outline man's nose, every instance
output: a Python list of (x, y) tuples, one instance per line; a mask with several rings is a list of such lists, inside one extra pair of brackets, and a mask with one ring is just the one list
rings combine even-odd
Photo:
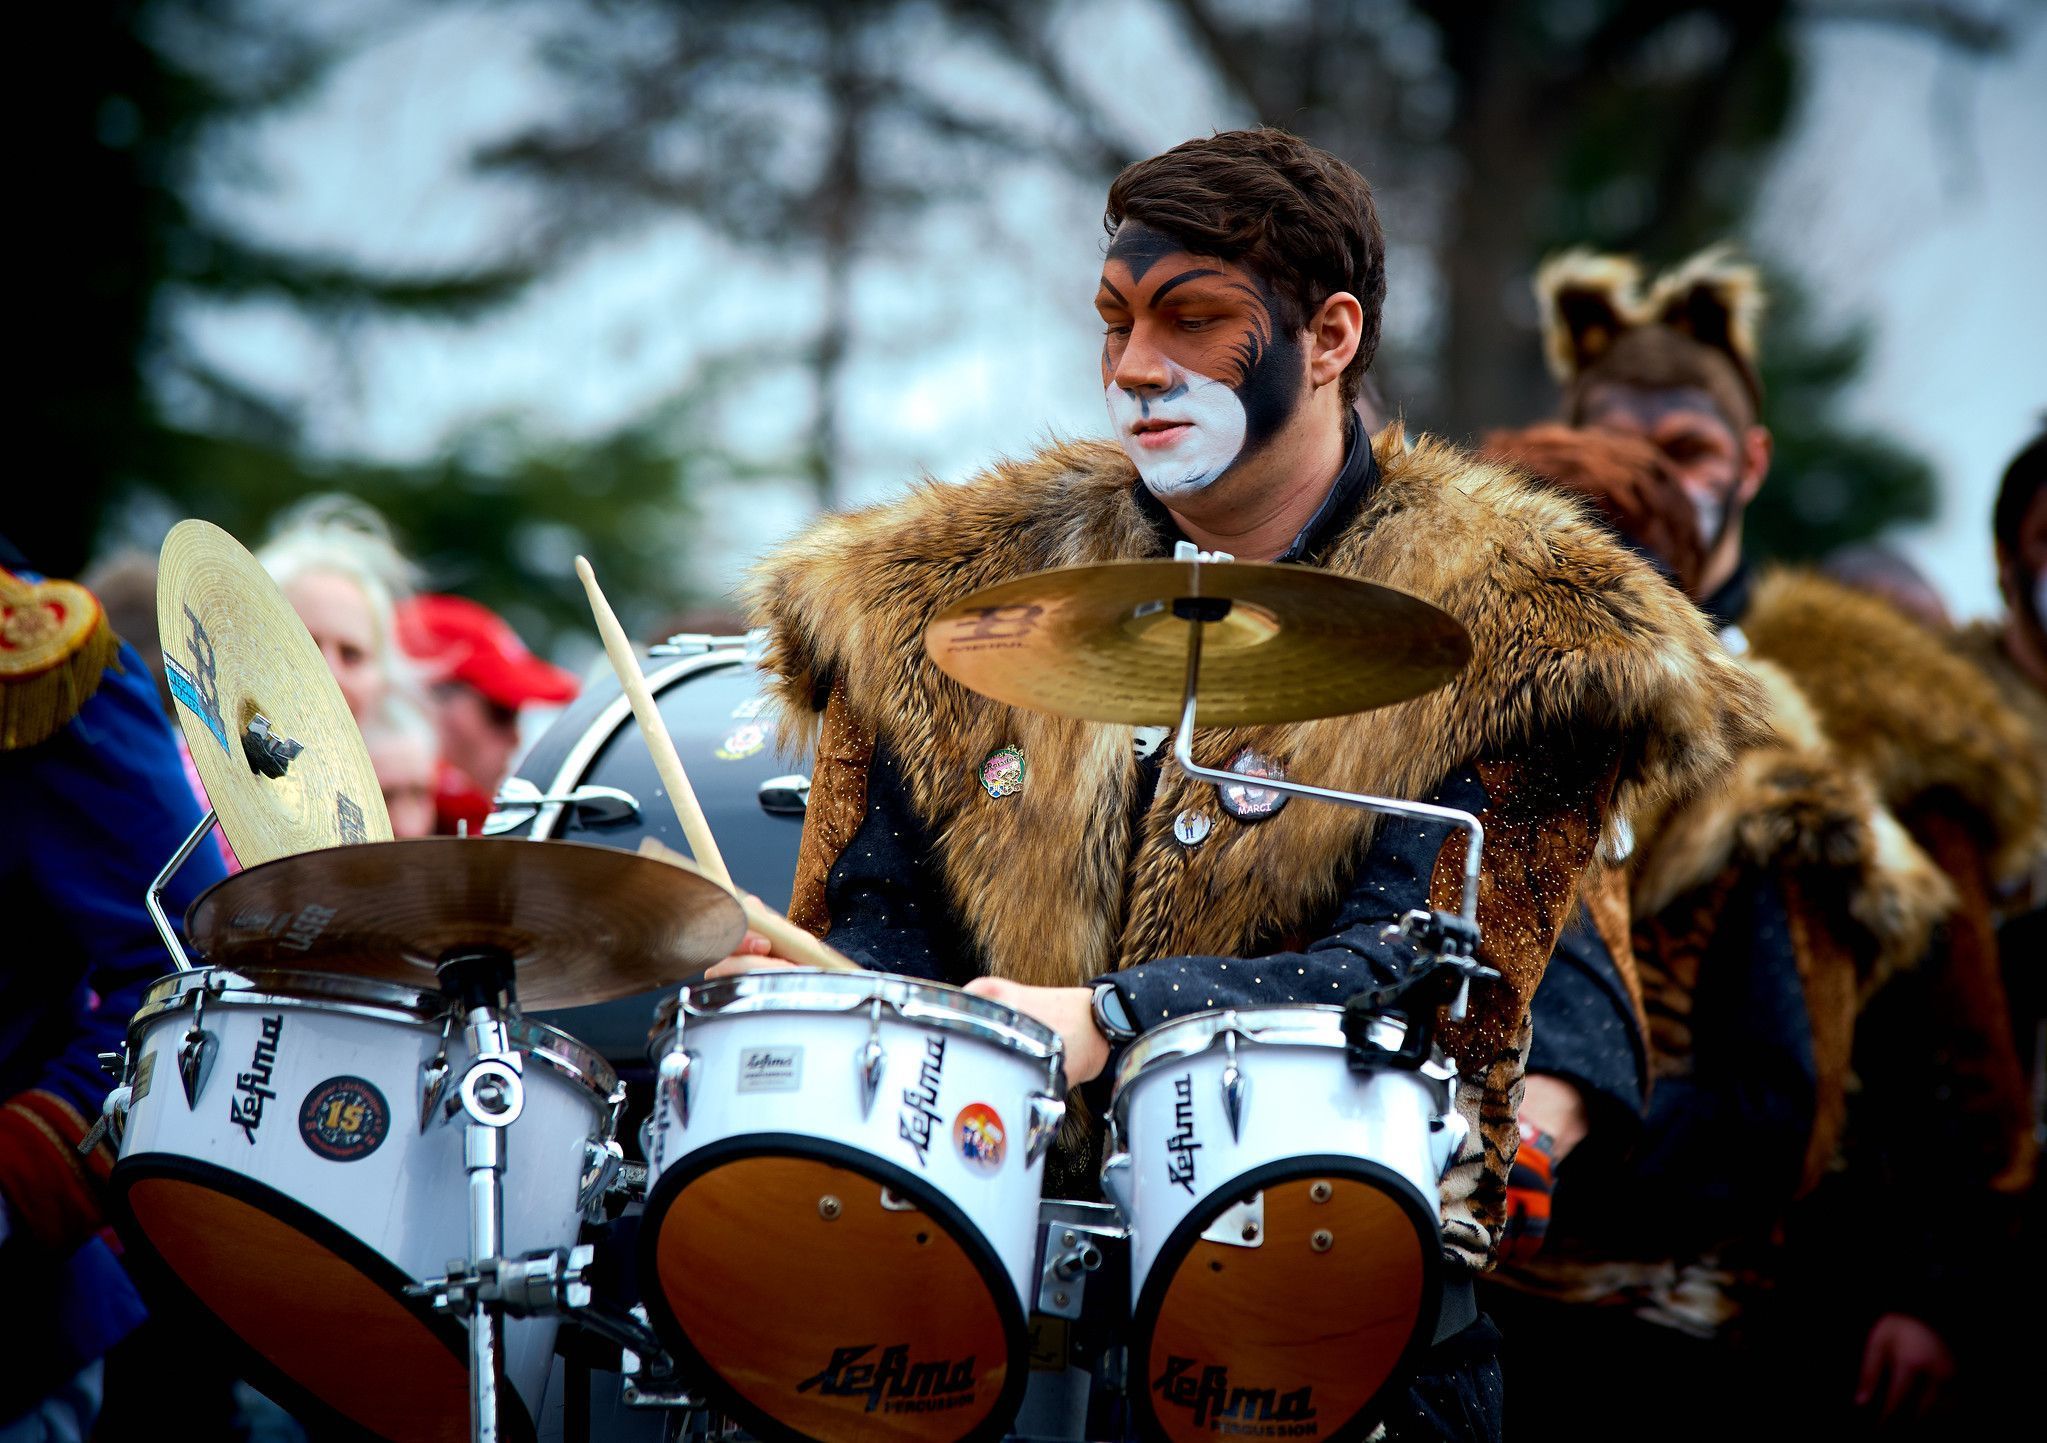
[(1135, 326), (1120, 356), (1111, 378), (1113, 384), (1126, 391), (1136, 393), (1163, 391), (1171, 385), (1171, 375), (1166, 359), (1147, 334), (1148, 327)]

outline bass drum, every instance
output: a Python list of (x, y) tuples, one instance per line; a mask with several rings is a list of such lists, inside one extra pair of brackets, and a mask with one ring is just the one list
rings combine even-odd
[[(809, 783), (807, 774), (792, 773), (778, 749), (767, 693), (768, 679), (749, 658), (747, 637), (678, 636), (651, 650), (645, 666), (649, 685), (735, 883), (779, 911), (789, 902)], [(592, 683), (530, 748), (499, 792), (485, 834), (583, 842), (634, 850), (649, 836), (688, 856), (690, 849), (627, 701), (613, 676)], [(633, 1071), (645, 1070), (649, 1025), (658, 1001), (674, 999), (673, 986), (608, 1003), (534, 1014)]]

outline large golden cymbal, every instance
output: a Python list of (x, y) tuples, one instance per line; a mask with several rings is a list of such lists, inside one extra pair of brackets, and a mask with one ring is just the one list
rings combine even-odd
[(203, 893), (187, 914), (187, 933), (202, 956), (215, 965), (337, 973), (426, 987), (436, 986), (436, 964), (455, 953), (489, 949), (505, 954), (513, 966), (519, 1003), (529, 1010), (599, 1003), (686, 980), (734, 950), (746, 932), (743, 912), (732, 895), (688, 865), (589, 844), (521, 839), (434, 837), (303, 853), (247, 869)]
[[(201, 520), (188, 520), (171, 529), (160, 555), (157, 598), (163, 656), (188, 747), (224, 832), (245, 866), (345, 843), (391, 840), (392, 832), (382, 793), (359, 729), (308, 630), (260, 563), (227, 532)], [(288, 742), (302, 747), (274, 777), (257, 768), (277, 770)]]
[(1190, 625), (1174, 613), (1176, 600), (1193, 597), (1231, 603), (1221, 621), (1205, 623), (1198, 691), (1199, 721), (1206, 726), (1231, 726), (1303, 720), (1361, 711), (1411, 698), (1445, 683), (1468, 662), (1471, 647), (1461, 624), (1439, 608), (1401, 591), (1300, 565), (1242, 562), (1150, 561), (1111, 562), (1043, 571), (975, 593), (946, 609), (925, 630), (925, 647), (938, 667), (977, 693), (1017, 706), (1095, 721), (1141, 725), (1177, 724), (1183, 701)]

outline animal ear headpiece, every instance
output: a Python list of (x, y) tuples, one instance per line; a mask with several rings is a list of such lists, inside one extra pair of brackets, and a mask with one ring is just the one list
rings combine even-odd
[(1724, 245), (1705, 250), (1648, 283), (1639, 263), (1628, 257), (1573, 250), (1550, 259), (1539, 270), (1534, 287), (1542, 310), (1548, 366), (1565, 389), (1567, 417), (1578, 421), (1585, 392), (1594, 381), (1654, 388), (1694, 387), (1707, 391), (1732, 425), (1747, 425), (1760, 411), (1762, 393), (1757, 358), (1759, 321), (1766, 301), (1757, 270)]

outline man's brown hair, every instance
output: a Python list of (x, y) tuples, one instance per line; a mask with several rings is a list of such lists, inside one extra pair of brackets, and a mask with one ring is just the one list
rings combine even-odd
[(1353, 167), (1285, 131), (1271, 127), (1224, 132), (1183, 143), (1162, 154), (1127, 166), (1110, 186), (1104, 224), (1111, 236), (1129, 218), (1182, 242), (1189, 252), (1243, 264), (1269, 283), (1280, 307), (1275, 323), (1298, 333), (1329, 296), (1346, 291), (1358, 298), (1363, 314), (1358, 351), (1340, 377), (1342, 401), (1351, 405), (1378, 346), (1385, 287), (1384, 243), (1369, 184)]

